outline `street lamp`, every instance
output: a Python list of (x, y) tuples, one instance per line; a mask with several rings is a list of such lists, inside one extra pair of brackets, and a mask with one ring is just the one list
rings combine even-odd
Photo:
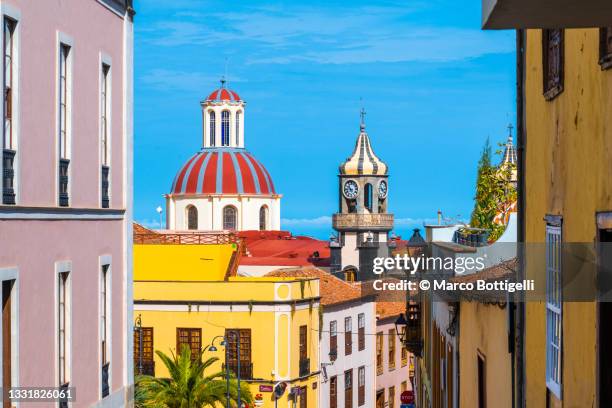
[(395, 322), (396, 333), (400, 340), (402, 344), (405, 344), (406, 340), (406, 327), (408, 322), (407, 321), (403, 313), (401, 313)]
[(161, 206), (159, 206), (156, 208), (156, 212), (159, 214), (159, 219), (160, 219), (159, 223), (160, 227), (160, 231), (162, 228), (162, 212), (163, 210)]
[[(223, 336), (219, 335), (219, 336), (214, 337), (208, 350), (215, 353), (218, 349), (214, 345), (215, 340), (219, 338), (223, 340), (218, 344), (221, 346), (225, 346), (226, 384), (227, 382), (226, 399), (226, 408), (231, 408), (230, 399), (230, 383), (229, 352), (229, 341)], [(236, 332), (232, 331), (228, 331), (227, 334), (232, 340), (236, 341), (237, 347), (237, 366), (236, 370), (237, 382), (237, 406), (241, 408), (242, 404), (241, 403), (240, 374), (240, 339)]]

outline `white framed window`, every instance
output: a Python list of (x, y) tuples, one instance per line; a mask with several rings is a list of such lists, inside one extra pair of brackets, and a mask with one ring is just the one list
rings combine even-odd
[(102, 62), (101, 67), (100, 99), (100, 132), (101, 154), (101, 162), (103, 166), (110, 166), (110, 115), (111, 109), (110, 102), (110, 93), (111, 67), (109, 64)]
[(55, 263), (56, 279), (56, 323), (57, 331), (56, 335), (57, 353), (57, 386), (62, 387), (69, 386), (71, 379), (71, 353), (72, 313), (71, 279), (72, 263), (69, 261), (60, 261)]
[(365, 328), (365, 315), (364, 313), (360, 313), (359, 315), (358, 313), (358, 329), (362, 329)]
[(4, 137), (3, 148), (6, 149), (14, 150), (15, 146), (13, 122), (15, 79), (14, 81), (15, 73), (15, 35), (17, 22), (3, 14), (3, 28), (4, 32), (3, 45), (4, 76), (3, 80), (4, 90), (3, 96), (4, 100), (4, 110), (3, 114), (4, 124)]
[(263, 205), (260, 207), (259, 214), (259, 228), (260, 230), (264, 230), (268, 229), (268, 209), (267, 205)]
[(59, 386), (69, 383), (67, 356), (67, 333), (68, 307), (68, 284), (69, 272), (62, 272), (58, 274), (58, 354), (59, 376)]
[(2, 353), (0, 353), (0, 359), (3, 369), (0, 373), (0, 384), (5, 389), (19, 386), (19, 343), (20, 339), (19, 332), (19, 270), (15, 267), (6, 268), (0, 267), (0, 290), (2, 297), (2, 329), (0, 335)]
[(214, 111), (209, 111), (208, 115), (209, 119), (209, 141), (210, 147), (215, 147), (216, 143), (215, 141), (216, 133), (216, 115)]
[(102, 399), (110, 394), (110, 380), (111, 346), (110, 342), (111, 336), (111, 275), (110, 256), (104, 256), (101, 261), (100, 278), (100, 342), (101, 382), (101, 393)]
[(62, 33), (58, 33), (57, 90), (57, 138), (58, 160), (57, 175), (58, 185), (58, 206), (67, 207), (70, 205), (70, 178), (71, 140), (71, 112), (72, 98), (71, 94), (72, 82), (72, 39)]
[(230, 205), (223, 208), (223, 229), (232, 231), (237, 229), (237, 209)]
[(0, 154), (0, 167), (2, 195), (1, 204), (13, 205), (17, 203), (16, 199), (17, 193), (17, 168), (16, 164), (17, 158), (17, 129), (18, 85), (17, 74), (18, 76), (17, 33), (18, 20), (13, 13), (9, 15), (2, 13), (3, 38), (2, 42), (3, 58), (3, 75), (2, 79), (3, 85), (3, 127)]
[(330, 336), (334, 337), (335, 336), (337, 335), (337, 322), (338, 321), (334, 320), (330, 322)]
[(562, 255), (562, 239), (560, 226), (546, 225), (546, 262), (546, 385), (557, 398), (561, 399), (562, 379), (562, 267), (561, 263)]
[(100, 330), (101, 352), (101, 358), (102, 364), (106, 364), (109, 360), (108, 345), (109, 317), (109, 307), (110, 303), (109, 294), (109, 273), (110, 265), (106, 264), (101, 267), (100, 303)]
[(236, 112), (235, 121), (235, 141), (236, 147), (240, 146), (240, 125), (241, 111), (237, 111), (239, 112)]
[(59, 141), (59, 155), (61, 159), (69, 159), (69, 134), (70, 94), (70, 62), (71, 46), (64, 43), (60, 43), (59, 50), (59, 74), (58, 78), (59, 84), (58, 106), (59, 122), (59, 131), (58, 135)]
[(221, 145), (224, 146), (229, 146), (230, 144), (230, 112), (226, 110), (224, 110), (221, 114)]
[(108, 57), (104, 57), (100, 67), (100, 160), (101, 164), (100, 171), (100, 190), (101, 208), (110, 208), (110, 178), (111, 133), (111, 66)]

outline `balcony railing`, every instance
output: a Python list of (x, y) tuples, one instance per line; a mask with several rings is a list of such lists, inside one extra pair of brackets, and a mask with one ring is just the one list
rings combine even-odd
[[(59, 408), (68, 408), (69, 406), (68, 402), (68, 398), (60, 398), (59, 401)], [(62, 394), (66, 395), (66, 391), (67, 392), (70, 385), (69, 383), (65, 383), (60, 386), (60, 391), (61, 391), (65, 392)]]
[(237, 235), (233, 233), (225, 233), (205, 232), (203, 233), (154, 233), (134, 234), (134, 244), (218, 244), (225, 244), (238, 243), (239, 239)]
[(3, 156), (2, 160), (3, 164), (3, 192), (2, 203), (9, 205), (15, 205), (14, 177), (14, 162), (16, 151), (7, 149), (3, 149)]
[[(253, 362), (240, 362), (240, 380), (244, 379), (248, 380), (253, 378)], [(236, 362), (232, 362), (227, 365), (222, 363), (222, 369), (224, 372), (228, 369), (225, 367), (229, 366), (229, 369), (232, 374), (237, 377), (238, 368)]]
[(101, 204), (102, 208), (109, 208), (109, 173), (110, 167), (103, 165), (101, 168)]
[(102, 366), (101, 381), (102, 396), (103, 398), (109, 395), (109, 371), (110, 361)]
[(308, 358), (301, 358), (299, 362), (299, 376), (301, 377), (308, 376), (310, 373), (310, 359)]
[(69, 206), (69, 195), (68, 191), (69, 175), (69, 168), (70, 160), (61, 158), (59, 161), (59, 206)]
[(379, 230), (383, 231), (393, 229), (394, 214), (380, 213), (374, 213), (370, 214), (364, 213), (335, 213), (332, 219), (333, 228), (337, 230), (349, 230), (358, 229), (374, 231)]

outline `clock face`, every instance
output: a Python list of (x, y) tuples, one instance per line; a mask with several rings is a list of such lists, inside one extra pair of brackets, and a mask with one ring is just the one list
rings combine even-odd
[(381, 180), (378, 185), (378, 197), (382, 199), (386, 198), (388, 191), (387, 181)]
[(353, 199), (357, 197), (359, 191), (359, 187), (357, 183), (353, 180), (349, 180), (344, 183), (343, 189), (343, 193), (344, 195), (347, 199)]

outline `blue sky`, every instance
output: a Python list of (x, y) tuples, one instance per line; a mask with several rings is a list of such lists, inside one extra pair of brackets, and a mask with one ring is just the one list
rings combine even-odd
[(505, 141), (507, 124), (515, 118), (515, 47), (513, 31), (480, 31), (480, 2), (475, 0), (379, 1), (274, 1), (136, 0), (135, 76), (135, 220), (154, 227), (159, 222), (154, 208), (164, 203), (163, 194), (167, 192), (178, 169), (201, 145), (201, 117), (199, 101), (217, 87), (227, 61), (229, 87), (246, 100), (245, 145), (266, 167), (273, 177), (278, 192), (282, 193), (282, 227), (293, 232), (327, 238), (331, 232), (331, 214), (337, 210), (337, 166), (351, 154), (359, 129), (360, 97), (367, 112), (367, 129), (377, 155), (390, 166), (389, 208), (396, 216), (396, 232), (406, 237), (414, 227), (435, 219), (438, 208), (448, 217), (468, 218), (472, 210), (477, 159), (488, 135), (493, 143)]

